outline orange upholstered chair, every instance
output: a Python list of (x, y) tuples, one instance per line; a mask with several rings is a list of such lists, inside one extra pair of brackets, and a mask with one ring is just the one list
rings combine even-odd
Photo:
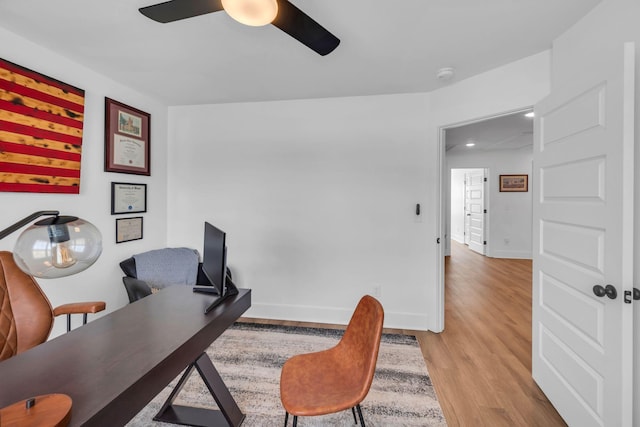
[(285, 362), (281, 372), (280, 389), (281, 401), (286, 412), (285, 419), (285, 427), (287, 426), (289, 414), (293, 414), (293, 427), (297, 425), (298, 416), (315, 416), (333, 413), (351, 408), (356, 423), (355, 409), (357, 409), (361, 425), (365, 427), (360, 404), (368, 394), (374, 376), (383, 326), (384, 313), (382, 305), (373, 297), (366, 295), (360, 300), (340, 341), (335, 347), (323, 351), (294, 356)]
[(67, 324), (69, 329), (69, 315), (74, 314), (84, 314), (86, 319), (86, 314), (99, 312), (105, 309), (105, 302), (85, 302), (66, 304), (53, 309), (49, 301), (33, 277), (20, 270), (13, 259), (13, 253), (5, 251), (0, 251), (0, 362), (46, 341), (52, 329), (54, 316), (64, 314), (68, 316)]

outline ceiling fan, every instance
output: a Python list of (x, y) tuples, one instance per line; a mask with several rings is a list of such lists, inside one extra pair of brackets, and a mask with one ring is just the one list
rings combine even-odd
[[(166, 23), (224, 10), (235, 19), (248, 25), (265, 25), (270, 23), (280, 29), (319, 54), (324, 56), (333, 51), (340, 43), (339, 39), (287, 0), (172, 0), (162, 3), (140, 8), (139, 11), (148, 18), (161, 23)], [(259, 22), (244, 20), (242, 15), (246, 13), (251, 20), (258, 12), (262, 12), (262, 6), (266, 6), (270, 15), (267, 19)]]

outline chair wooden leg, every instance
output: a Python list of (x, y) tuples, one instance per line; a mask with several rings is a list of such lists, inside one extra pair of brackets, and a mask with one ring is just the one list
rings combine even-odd
[(358, 423), (355, 410), (355, 407), (353, 407), (351, 408), (354, 419), (354, 422), (356, 426)]
[(357, 404), (356, 407), (360, 420), (361, 426), (364, 427), (365, 427), (365, 425), (362, 413), (361, 408), (359, 404)]
[(293, 421), (293, 427), (297, 427), (297, 424), (298, 416), (295, 416), (294, 414)]
[(285, 418), (284, 427), (287, 427), (288, 421), (289, 413), (285, 411)]

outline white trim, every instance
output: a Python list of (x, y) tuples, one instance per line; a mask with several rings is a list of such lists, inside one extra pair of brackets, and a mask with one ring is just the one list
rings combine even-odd
[(496, 251), (489, 256), (495, 258), (520, 259), (532, 259), (532, 251), (507, 251), (503, 250), (501, 251)]
[[(622, 275), (622, 293), (624, 299), (624, 291), (632, 292), (634, 285), (634, 201), (635, 125), (635, 63), (635, 42), (625, 42), (624, 47), (623, 89), (622, 160), (623, 175), (622, 184), (622, 227), (625, 232), (622, 237), (621, 265)], [(622, 304), (622, 364), (625, 368), (621, 386), (622, 390), (622, 426), (633, 426), (634, 399), (637, 403), (637, 398), (633, 396), (634, 338), (634, 302)]]
[[(251, 308), (244, 314), (244, 317), (279, 320), (323, 323), (330, 324), (346, 325), (349, 321), (355, 307), (350, 309), (344, 308), (323, 307), (315, 306), (304, 306), (280, 304), (252, 304)], [(424, 331), (429, 330), (429, 317), (427, 313), (415, 313), (393, 312), (385, 311), (384, 327), (389, 328), (397, 328)]]
[(443, 187), (445, 182), (450, 182), (450, 177), (444, 178), (443, 173), (450, 173), (445, 166), (445, 154), (446, 152), (445, 127), (438, 127), (438, 170), (436, 174), (437, 184), (437, 197), (439, 209), (436, 209), (436, 218), (439, 243), (436, 250), (436, 289), (435, 297), (437, 302), (435, 312), (433, 318), (434, 323), (433, 328), (433, 332), (442, 332), (445, 326), (444, 321), (445, 306), (444, 289), (445, 281), (444, 260), (446, 243), (449, 237), (445, 228), (445, 224), (444, 217), (446, 212), (445, 208)]

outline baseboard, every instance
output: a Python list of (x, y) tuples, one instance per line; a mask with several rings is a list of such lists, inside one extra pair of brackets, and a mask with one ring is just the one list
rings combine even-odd
[[(347, 309), (329, 307), (307, 306), (276, 304), (270, 304), (252, 303), (251, 307), (243, 316), (248, 317), (275, 320), (279, 320), (320, 323), (344, 325), (348, 323), (355, 308)], [(423, 314), (395, 312), (385, 310), (385, 315), (384, 328), (391, 328), (417, 330), (430, 330), (429, 325), (429, 318), (427, 314)]]
[(529, 251), (517, 251), (499, 250), (497, 251), (492, 251), (490, 256), (494, 258), (522, 259), (532, 259), (532, 253)]

